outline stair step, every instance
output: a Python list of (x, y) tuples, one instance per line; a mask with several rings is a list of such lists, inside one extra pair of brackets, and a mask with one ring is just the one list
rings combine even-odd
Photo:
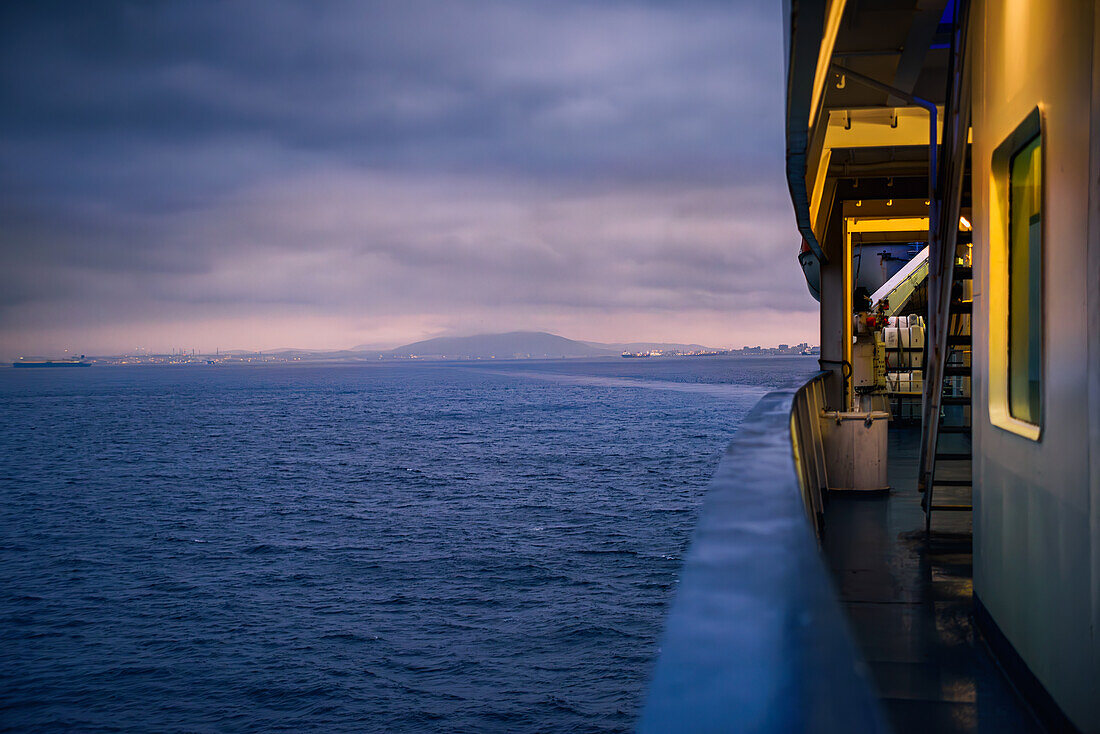
[(944, 367), (944, 376), (969, 376), (972, 374), (972, 370), (970, 366), (962, 365), (953, 365)]
[(972, 480), (968, 479), (936, 479), (933, 484), (934, 487), (972, 487)]
[(973, 312), (973, 301), (953, 301), (950, 305), (950, 312), (958, 314), (971, 313)]
[(941, 405), (971, 405), (971, 397), (967, 396), (943, 396), (941, 399)]
[(948, 345), (970, 345), (972, 342), (972, 337), (968, 334), (961, 334), (957, 335), (948, 335), (946, 339)]
[(961, 280), (972, 279), (972, 267), (957, 265), (954, 268), (954, 280), (957, 281)]
[(939, 453), (935, 454), (935, 459), (938, 461), (972, 461), (972, 454), (969, 453), (947, 452), (945, 453)]
[(938, 433), (945, 434), (960, 434), (969, 435), (973, 432), (971, 426), (946, 425), (938, 427)]
[(970, 505), (932, 505), (932, 511), (972, 511), (973, 507)]

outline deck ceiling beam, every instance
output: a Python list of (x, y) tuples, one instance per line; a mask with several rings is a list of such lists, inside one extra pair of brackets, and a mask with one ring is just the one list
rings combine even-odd
[[(937, 34), (940, 20), (943, 16), (947, 0), (923, 0), (918, 3), (918, 8), (913, 17), (893, 79), (892, 86), (912, 94), (924, 66), (927, 53)], [(899, 103), (898, 98), (892, 97), (887, 102), (893, 104)]]
[[(825, 147), (829, 149), (910, 146), (928, 146), (929, 137), (928, 112), (924, 108), (912, 106), (898, 107), (883, 107), (867, 109), (829, 109), (828, 126), (825, 139)], [(937, 138), (943, 124), (937, 123)], [(938, 111), (942, 116), (942, 106)]]
[(839, 180), (836, 189), (835, 196), (839, 201), (862, 200), (893, 200), (919, 199), (922, 203), (926, 201), (927, 177), (906, 177), (891, 180), (887, 178), (857, 179), (853, 178)]

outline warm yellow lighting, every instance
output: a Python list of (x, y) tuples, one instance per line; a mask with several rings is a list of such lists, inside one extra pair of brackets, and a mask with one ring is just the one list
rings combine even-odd
[(813, 189), (811, 195), (811, 223), (817, 224), (821, 202), (831, 157), (831, 150), (826, 149), (822, 151), (822, 156), (818, 163), (814, 177)]
[(926, 206), (930, 205), (930, 200), (925, 200), (924, 203), (925, 207)]
[(892, 206), (893, 204), (893, 203), (892, 199), (888, 199), (886, 202), (886, 206)]
[(1042, 430), (1040, 426), (1014, 417), (1009, 408), (1009, 254), (1010, 164), (1013, 157), (1022, 145), (1040, 132), (1039, 110), (1037, 109), (994, 150), (990, 160), (988, 184), (988, 207), (983, 219), (986, 261), (984, 267), (987, 279), (982, 291), (984, 303), (982, 308), (988, 316), (988, 345), (986, 351), (987, 367), (983, 370), (986, 380), (989, 420), (992, 425), (1033, 441), (1040, 441)]
[(854, 233), (877, 232), (887, 232), (928, 231), (929, 217), (909, 217), (875, 218), (852, 218), (847, 221), (848, 231)]
[(965, 231), (972, 231), (972, 226), (969, 220), (964, 216), (960, 216), (960, 224), (961, 228)]
[[(821, 112), (829, 117), (824, 148), (857, 148), (920, 145), (927, 146), (929, 137), (928, 110), (915, 107), (885, 108), (828, 109)], [(942, 107), (938, 107), (937, 131), (942, 129)]]
[(813, 128), (815, 123), (819, 105), (832, 61), (833, 50), (847, 0), (831, 0), (826, 14), (815, 72), (815, 77), (811, 95), (809, 122), (809, 128)]
[(856, 203), (857, 208), (862, 206), (862, 200), (857, 200)]

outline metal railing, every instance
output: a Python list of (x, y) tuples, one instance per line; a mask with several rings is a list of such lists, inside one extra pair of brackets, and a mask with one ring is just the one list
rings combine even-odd
[(790, 426), (792, 450), (805, 510), (812, 523), (816, 534), (820, 536), (823, 530), (825, 498), (828, 490), (828, 484), (821, 426), (821, 416), (825, 406), (823, 380), (833, 373), (821, 370), (795, 393), (791, 410)]
[(665, 628), (662, 644), (638, 730), (642, 732), (854, 732), (888, 731), (877, 700), (851, 638), (846, 621), (818, 545), (825, 476), (820, 430), (823, 378), (830, 373), (822, 371), (803, 384), (766, 394), (746, 417), (722, 459), (708, 489)]

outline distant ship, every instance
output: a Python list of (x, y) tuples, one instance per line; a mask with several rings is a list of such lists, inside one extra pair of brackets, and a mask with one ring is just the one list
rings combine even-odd
[(12, 363), (12, 366), (16, 368), (51, 368), (74, 367), (87, 367), (91, 364), (84, 360), (84, 354), (80, 358), (53, 360), (29, 360), (21, 359)]

